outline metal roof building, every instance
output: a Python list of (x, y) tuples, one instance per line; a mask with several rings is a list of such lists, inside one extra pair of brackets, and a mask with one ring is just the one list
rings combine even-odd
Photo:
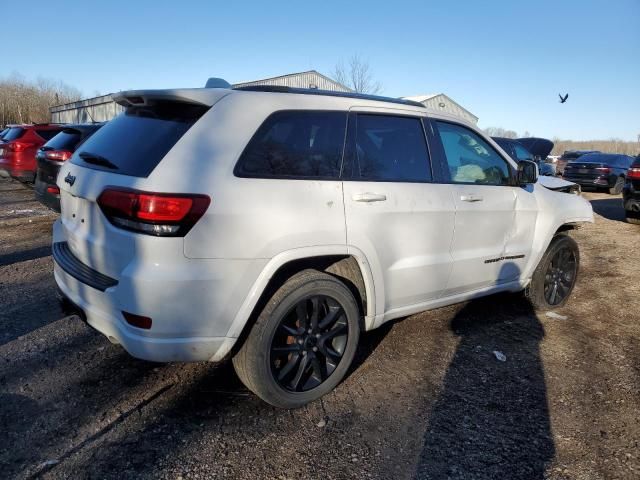
[(283, 86), (297, 88), (304, 88), (344, 92), (352, 92), (352, 90), (344, 85), (314, 70), (284, 75), (276, 77), (259, 80), (238, 83), (233, 85), (235, 87), (242, 87), (266, 85), (273, 86)]
[[(125, 109), (114, 102), (110, 94), (52, 107), (50, 110), (52, 123), (79, 123), (108, 121)], [(307, 71), (258, 80), (237, 83), (232, 86), (237, 87), (259, 86), (263, 85), (324, 90), (340, 92), (353, 92), (350, 88), (314, 70)], [(416, 101), (435, 111), (448, 113), (465, 119), (473, 123), (477, 123), (478, 117), (474, 115), (444, 94), (434, 94), (409, 97), (403, 99)]]
[(471, 123), (477, 124), (479, 118), (446, 95), (442, 93), (438, 94), (431, 94), (403, 97), (402, 99), (416, 101), (424, 105), (430, 110), (437, 112), (445, 113), (462, 118)]

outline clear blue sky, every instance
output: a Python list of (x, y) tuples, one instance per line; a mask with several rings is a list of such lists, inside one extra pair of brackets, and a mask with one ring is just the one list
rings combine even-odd
[[(444, 92), (480, 117), (480, 126), (497, 126), (547, 137), (586, 139), (616, 137), (634, 141), (640, 132), (640, 0), (442, 1), (411, 1), (318, 2), (234, 1), (217, 2), (112, 0), (107, 2), (32, 0), (28, 7), (15, 2), (2, 10), (3, 61), (0, 65), (0, 77), (18, 72), (31, 80), (41, 76), (62, 80), (80, 89), (87, 96), (132, 88), (201, 87), (209, 76), (221, 76), (232, 83), (310, 69), (330, 75), (337, 61), (356, 53), (368, 60), (377, 79), (382, 82), (384, 95), (399, 96)], [(568, 103), (559, 105), (557, 94), (569, 92)]]

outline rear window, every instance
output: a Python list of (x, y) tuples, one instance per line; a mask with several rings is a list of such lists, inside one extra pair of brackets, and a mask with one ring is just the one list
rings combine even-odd
[(79, 143), (82, 137), (82, 135), (80, 131), (73, 129), (66, 129), (56, 135), (50, 140), (46, 143), (44, 147), (48, 149), (59, 150), (74, 151), (76, 147)]
[(209, 108), (204, 106), (173, 102), (163, 102), (150, 107), (130, 107), (124, 112), (105, 125), (80, 146), (78, 155), (74, 155), (72, 163), (86, 167), (130, 176), (147, 177), (180, 139)]
[(39, 136), (48, 141), (49, 140), (56, 136), (63, 129), (36, 129), (35, 131)]
[(339, 177), (345, 136), (347, 112), (317, 111), (281, 111), (273, 114), (261, 125), (241, 156), (235, 170), (235, 174), (240, 177), (281, 178), (314, 178), (333, 179)]
[(3, 139), (5, 141), (11, 141), (19, 139), (24, 134), (25, 130), (25, 129), (18, 127), (14, 127), (9, 129), (9, 130), (6, 134)]

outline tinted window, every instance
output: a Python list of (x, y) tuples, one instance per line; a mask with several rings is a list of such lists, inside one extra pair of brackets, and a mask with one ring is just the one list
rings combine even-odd
[(346, 112), (281, 111), (273, 114), (261, 125), (240, 157), (235, 173), (240, 176), (294, 178), (338, 178), (340, 173), (346, 126)]
[(41, 137), (46, 140), (49, 140), (56, 136), (59, 132), (60, 133), (61, 129), (36, 129), (36, 133)]
[[(79, 147), (79, 155), (74, 155), (72, 162), (88, 168), (108, 171), (131, 176), (145, 177), (149, 175), (169, 151), (199, 118), (207, 111), (209, 107), (173, 102), (165, 102), (149, 107), (131, 107), (106, 124)], [(93, 159), (99, 158), (103, 161), (96, 163)], [(81, 159), (80, 154), (84, 154), (86, 160)], [(112, 164), (110, 168), (104, 164)]]
[(534, 158), (530, 151), (528, 150), (523, 146), (515, 142), (514, 147), (516, 156), (516, 160), (527, 160), (532, 161), (535, 159)]
[(45, 145), (48, 149), (59, 150), (74, 151), (76, 147), (80, 141), (82, 137), (81, 132), (77, 130), (71, 129), (66, 129), (59, 133), (46, 143)]
[(357, 116), (356, 135), (356, 156), (352, 173), (352, 180), (393, 181), (411, 181), (416, 182), (431, 181), (431, 175), (428, 151), (421, 120), (417, 118), (410, 117), (361, 114)]
[(505, 185), (510, 184), (510, 169), (506, 161), (483, 139), (473, 131), (463, 126), (444, 122), (436, 122), (440, 138), (442, 142), (450, 174), (450, 179), (456, 183), (470, 183), (494, 185)]
[(10, 141), (19, 139), (24, 134), (25, 130), (23, 128), (15, 127), (14, 127), (9, 129), (9, 130), (5, 135), (3, 139), (5, 141)]
[(631, 157), (627, 156), (619, 156), (617, 162), (620, 167), (625, 168), (629, 168), (633, 162), (635, 160)]

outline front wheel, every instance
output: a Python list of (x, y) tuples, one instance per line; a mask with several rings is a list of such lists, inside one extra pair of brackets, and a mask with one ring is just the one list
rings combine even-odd
[(280, 287), (263, 308), (244, 343), (233, 359), (233, 365), (240, 379), (248, 388), (265, 401), (279, 408), (297, 408), (317, 399), (333, 390), (344, 377), (355, 355), (360, 333), (360, 311), (352, 293), (343, 283), (331, 275), (313, 270), (306, 270), (293, 276)]
[(627, 211), (626, 213), (625, 211), (626, 217), (626, 221), (631, 224), (640, 225), (640, 217), (636, 217), (632, 216), (634, 214), (632, 213)]
[(530, 283), (525, 292), (534, 307), (540, 310), (547, 310), (563, 306), (567, 301), (576, 283), (579, 266), (579, 250), (576, 242), (566, 234), (559, 234), (553, 239), (534, 272)]

